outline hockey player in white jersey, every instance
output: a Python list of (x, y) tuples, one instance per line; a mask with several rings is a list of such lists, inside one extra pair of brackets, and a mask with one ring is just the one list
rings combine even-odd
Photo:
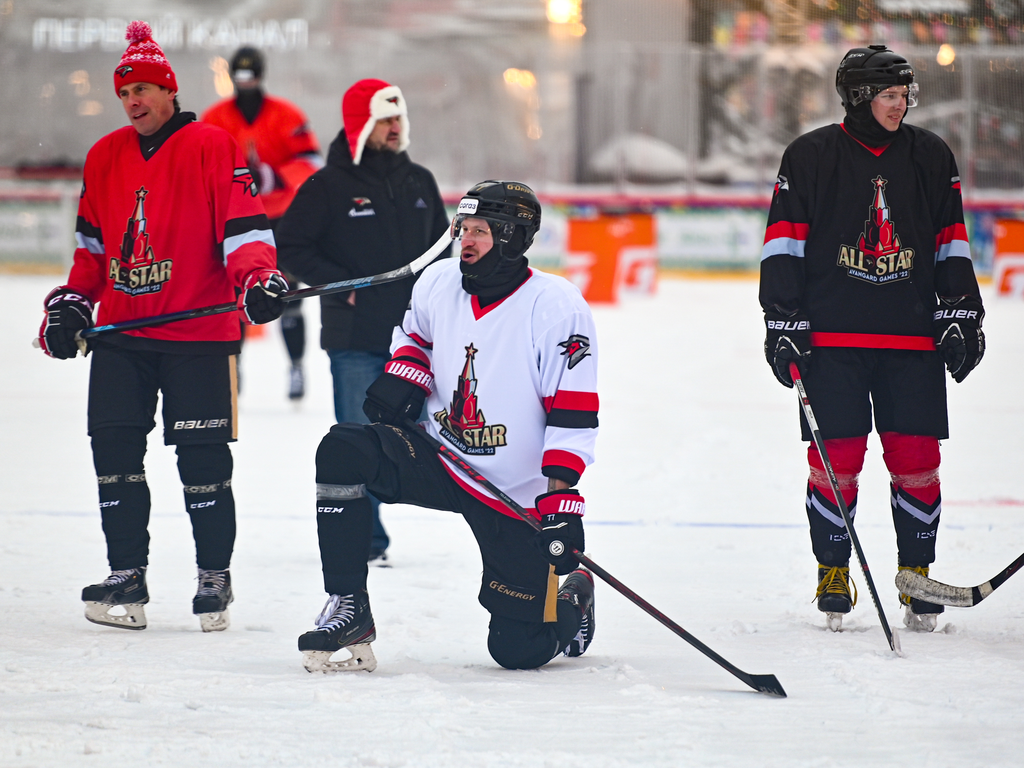
[[(573, 488), (593, 459), (598, 423), (597, 367), (598, 349), (592, 315), (580, 293), (568, 280), (530, 269), (525, 254), (539, 228), (542, 209), (532, 189), (519, 182), (484, 181), (465, 193), (452, 226), (461, 243), (461, 257), (432, 264), (418, 280), (402, 325), (395, 329), (386, 371), (369, 388), (364, 406), (371, 425), (337, 424), (320, 443), (316, 463), (318, 533), (327, 602), (313, 629), (298, 638), (308, 671), (371, 670), (377, 665), (369, 643), (377, 637), (366, 588), (372, 518), (368, 492), (387, 503), (407, 503), (461, 514), (473, 530), (484, 563), (479, 601), (490, 614), (488, 650), (497, 663), (509, 669), (539, 668), (558, 655), (578, 656), (586, 650), (594, 635), (594, 581), (571, 552), (584, 550), (583, 497)], [(542, 522), (539, 533), (434, 450), (422, 429), (450, 448)], [(420, 413), (426, 400), (428, 419), (417, 426), (408, 419)], [(330, 660), (343, 647), (352, 657)]]

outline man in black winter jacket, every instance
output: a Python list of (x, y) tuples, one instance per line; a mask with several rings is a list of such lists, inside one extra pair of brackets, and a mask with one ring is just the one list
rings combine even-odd
[[(404, 266), (426, 251), (450, 226), (435, 179), (427, 169), (412, 162), (405, 151), (410, 141), (406, 102), (399, 88), (380, 80), (369, 79), (356, 82), (343, 96), (342, 111), (344, 126), (330, 146), (326, 166), (314, 173), (303, 185), (276, 230), (279, 264), (306, 284), (316, 285), (380, 273)], [(340, 423), (366, 423), (362, 409), (367, 387), (384, 371), (394, 326), (400, 322), (410, 300), (414, 279), (410, 279), (321, 297), (321, 346), (329, 355), (334, 385), (335, 419)], [(379, 519), (378, 503), (374, 499), (374, 533), (370, 559), (385, 561), (389, 539)]]

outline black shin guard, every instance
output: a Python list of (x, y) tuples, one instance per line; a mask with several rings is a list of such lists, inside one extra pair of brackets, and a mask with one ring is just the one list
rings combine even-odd
[(349, 486), (329, 485), (317, 483), (317, 527), (325, 590), (329, 594), (351, 594), (366, 587), (368, 571), (367, 561), (369, 556), (373, 526), (372, 506), (363, 486)]
[(229, 447), (225, 444), (201, 444), (197, 445), (178, 445), (177, 450), (179, 475), (183, 484), (185, 504), (191, 520), (196, 550), (196, 561), (199, 568), (210, 570), (224, 570), (229, 568), (236, 534), (235, 506), (231, 486), (233, 463)]
[(108, 562), (112, 570), (124, 570), (148, 565), (150, 494), (144, 471), (144, 458), (146, 450), (146, 433), (143, 429), (119, 427), (94, 430), (91, 441), (99, 491), (102, 527), (107, 543)]

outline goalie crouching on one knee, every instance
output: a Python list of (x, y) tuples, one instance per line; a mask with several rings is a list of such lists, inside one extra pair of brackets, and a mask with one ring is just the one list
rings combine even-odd
[[(313, 629), (298, 638), (309, 671), (371, 670), (377, 665), (370, 645), (377, 635), (369, 601), (367, 556), (373, 531), (370, 495), (386, 503), (406, 503), (461, 514), (474, 534), (484, 566), (478, 601), (490, 614), (488, 649), (495, 662), (509, 669), (536, 669), (560, 654), (576, 657), (586, 651), (594, 635), (594, 581), (572, 553), (584, 550), (584, 499), (573, 487), (594, 458), (598, 404), (596, 381), (598, 350), (593, 318), (579, 291), (567, 280), (530, 269), (525, 254), (540, 226), (541, 207), (533, 191), (520, 182), (488, 181), (473, 186), (460, 201), (452, 235), (460, 241), (460, 256), (428, 266), (415, 285), (409, 309), (394, 333), (386, 370), (368, 389), (364, 409), (371, 425), (337, 424), (322, 440), (316, 457), (317, 527), (327, 602)], [(538, 533), (436, 450), (434, 439), (511, 497), (539, 521)], [(425, 405), (429, 418), (417, 426), (411, 422)], [(343, 648), (352, 655), (332, 659)]]

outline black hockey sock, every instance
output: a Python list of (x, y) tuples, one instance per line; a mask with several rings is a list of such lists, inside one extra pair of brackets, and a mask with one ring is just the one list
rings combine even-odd
[(330, 489), (347, 488), (352, 486), (333, 486), (317, 484), (317, 525), (325, 591), (329, 594), (351, 594), (366, 587), (368, 571), (367, 561), (369, 556), (373, 524), (371, 501), (364, 495), (352, 498), (339, 498), (342, 492), (332, 493)]
[(899, 561), (900, 565), (915, 567), (929, 565), (935, 560), (936, 538), (941, 510), (941, 495), (937, 496), (934, 502), (930, 504), (912, 495), (907, 489), (891, 484), (891, 503), (894, 525), (896, 532)]
[[(810, 527), (810, 534), (813, 552), (820, 564), (830, 566), (845, 566), (849, 561), (852, 547), (849, 535), (839, 507), (817, 488), (808, 483), (806, 502), (806, 510)], [(848, 502), (848, 509), (852, 521), (856, 512), (857, 496)]]
[(553, 626), (558, 643), (559, 652), (566, 647), (579, 631), (582, 622), (583, 612), (581, 608), (573, 605), (567, 600), (560, 599), (556, 601), (557, 620)]
[(91, 439), (94, 464), (98, 481), (102, 526), (106, 540), (108, 561), (113, 571), (148, 566), (150, 495), (144, 472), (144, 458), (146, 450), (146, 431), (138, 428), (108, 428), (95, 430)]
[[(306, 335), (304, 317), (301, 313), (291, 314), (286, 309), (281, 318), (281, 328), (284, 341), (290, 360), (294, 363), (300, 362), (304, 357)], [(291, 304), (298, 304), (301, 302), (291, 302)]]
[(177, 446), (179, 476), (183, 484), (185, 505), (191, 520), (196, 549), (196, 561), (199, 568), (211, 570), (223, 570), (229, 568), (236, 534), (235, 506), (231, 486), (233, 463), (230, 450), (226, 444), (182, 445)]

